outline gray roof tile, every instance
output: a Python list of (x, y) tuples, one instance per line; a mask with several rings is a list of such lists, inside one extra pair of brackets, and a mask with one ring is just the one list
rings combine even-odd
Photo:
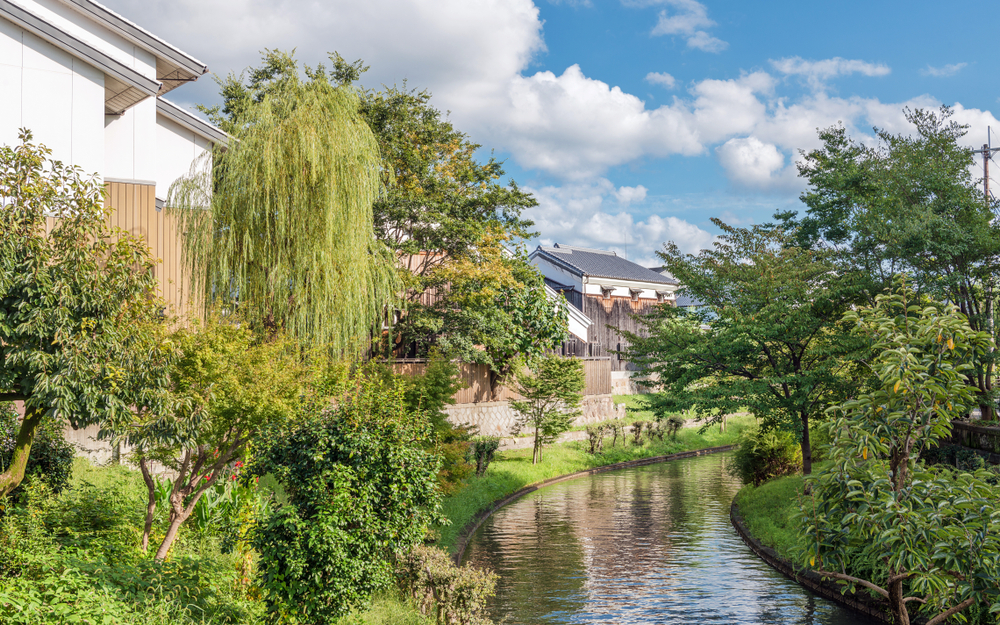
[(675, 280), (623, 258), (612, 252), (575, 247), (556, 244), (554, 247), (539, 246), (535, 252), (564, 266), (574, 273), (580, 275), (674, 285), (679, 283)]

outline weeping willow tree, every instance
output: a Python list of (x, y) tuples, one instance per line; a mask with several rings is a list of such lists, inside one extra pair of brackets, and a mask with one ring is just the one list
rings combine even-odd
[(399, 290), (392, 255), (374, 236), (372, 205), (380, 193), (382, 175), (378, 144), (366, 123), (358, 116), (358, 98), (353, 88), (332, 85), (321, 68), (306, 71), (307, 79), (302, 79), (291, 55), (268, 51), (263, 68), (251, 70), (249, 83), (244, 84), (242, 74), (221, 81), (226, 108), (205, 109), (234, 139), (213, 154), (214, 164), (195, 163), (189, 176), (172, 186), (168, 203), (179, 219), (178, 230), (185, 232), (183, 258), (193, 280), (198, 306), (238, 307), (243, 317), (262, 323), (264, 327), (284, 330), (303, 344), (328, 346), (340, 351), (358, 348), (384, 317), (388, 304)]

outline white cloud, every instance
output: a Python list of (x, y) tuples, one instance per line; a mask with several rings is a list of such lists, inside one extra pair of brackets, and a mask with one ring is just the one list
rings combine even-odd
[(929, 65), (924, 69), (920, 70), (920, 73), (925, 76), (938, 77), (948, 77), (953, 76), (956, 74), (969, 64), (965, 62), (953, 64), (947, 64), (941, 67), (934, 67)]
[[(675, 241), (683, 251), (693, 253), (712, 244), (715, 239), (714, 235), (678, 217), (653, 215), (641, 220), (622, 209), (621, 200), (622, 195), (635, 195), (636, 191), (626, 187), (617, 188), (605, 178), (591, 183), (570, 184), (526, 189), (534, 194), (540, 205), (524, 213), (526, 217), (533, 219), (543, 236), (539, 243), (547, 245), (558, 243), (615, 251), (644, 266), (653, 266), (661, 263), (654, 254), (667, 241)], [(634, 201), (640, 202), (645, 198), (646, 190), (640, 187), (642, 197)]]
[(777, 186), (796, 185), (796, 171), (794, 166), (785, 167), (785, 157), (774, 144), (764, 143), (755, 137), (751, 137), (730, 139), (716, 149), (720, 162), (726, 171), (730, 180), (747, 187), (762, 189), (773, 188)]
[(642, 203), (646, 198), (648, 189), (642, 185), (638, 185), (634, 187), (622, 186), (613, 192), (615, 197), (621, 205), (629, 205), (633, 203)]
[(717, 24), (708, 17), (707, 9), (704, 5), (694, 0), (638, 0), (623, 0), (623, 4), (627, 6), (647, 6), (657, 4), (669, 5), (672, 9), (664, 9), (659, 13), (657, 23), (651, 32), (651, 36), (674, 35), (683, 37), (689, 47), (708, 52), (720, 52), (728, 47), (728, 43), (710, 35), (704, 30)]
[(796, 56), (770, 61), (771, 65), (779, 72), (786, 75), (795, 75), (804, 77), (813, 88), (822, 88), (827, 80), (837, 77), (857, 73), (867, 76), (875, 77), (888, 75), (892, 70), (886, 65), (858, 60), (844, 59), (840, 57), (815, 61), (806, 60)]
[(676, 84), (675, 78), (671, 75), (667, 73), (657, 72), (650, 72), (645, 76), (645, 80), (650, 83), (660, 85), (668, 89), (673, 89)]

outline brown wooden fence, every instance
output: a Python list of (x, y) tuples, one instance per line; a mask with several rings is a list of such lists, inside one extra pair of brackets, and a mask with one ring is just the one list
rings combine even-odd
[[(485, 364), (459, 363), (459, 371), (465, 387), (454, 395), (454, 403), (459, 404), (478, 403), (491, 401), (489, 382), (489, 369)], [(612, 392), (611, 376), (612, 366), (611, 358), (581, 358), (584, 366), (585, 378), (585, 386), (584, 395), (606, 395)], [(393, 370), (397, 373), (408, 375), (421, 375), (426, 368), (428, 362), (424, 359), (398, 359), (392, 363)], [(504, 386), (499, 395), (499, 401), (522, 398), (514, 389)]]

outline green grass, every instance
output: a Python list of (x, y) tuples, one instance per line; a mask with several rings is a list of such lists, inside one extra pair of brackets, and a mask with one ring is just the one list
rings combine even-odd
[(422, 615), (413, 603), (402, 598), (396, 592), (373, 597), (371, 605), (367, 610), (355, 612), (339, 621), (338, 625), (433, 625), (433, 619)]
[(439, 546), (453, 552), (458, 533), (479, 511), (487, 508), (494, 502), (527, 486), (552, 478), (588, 469), (620, 462), (730, 444), (735, 442), (740, 431), (755, 421), (751, 416), (729, 418), (726, 432), (720, 435), (718, 426), (714, 426), (708, 431), (700, 433), (697, 428), (684, 428), (679, 434), (676, 441), (669, 440), (649, 442), (639, 445), (618, 443), (616, 448), (610, 448), (610, 439), (605, 439), (605, 452), (597, 455), (588, 454), (589, 444), (585, 441), (566, 442), (544, 448), (542, 462), (536, 466), (531, 464), (532, 449), (525, 449), (500, 452), (482, 478), (472, 478), (462, 490), (444, 501), (443, 512), (452, 524), (438, 528), (440, 532)]
[[(740, 490), (736, 496), (735, 501), (749, 533), (765, 545), (772, 548), (781, 556), (790, 559), (798, 543), (798, 527), (794, 517), (798, 510), (804, 482), (802, 474), (775, 479), (756, 487), (749, 485)], [(813, 465), (813, 473), (821, 472), (827, 463), (817, 463)]]

